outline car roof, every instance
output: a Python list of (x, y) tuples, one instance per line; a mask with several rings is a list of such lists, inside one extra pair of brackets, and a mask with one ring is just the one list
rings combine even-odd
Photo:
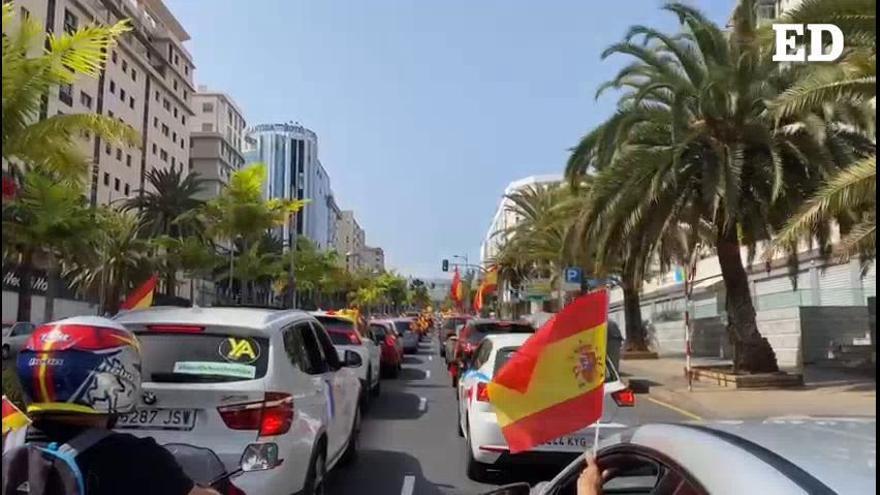
[(519, 347), (532, 336), (532, 334), (520, 333), (503, 333), (501, 334), (491, 334), (485, 337), (485, 340), (491, 341), (494, 349), (509, 347)]
[[(625, 440), (663, 452), (695, 474), (711, 493), (745, 475), (761, 484), (767, 493), (774, 492), (769, 483), (790, 485), (796, 479), (809, 484), (811, 477), (838, 493), (873, 493), (876, 488), (876, 418), (839, 418), (788, 417), (763, 420), (731, 420), (676, 424), (650, 424), (637, 427), (626, 435)], [(723, 473), (717, 470), (718, 465), (727, 465), (731, 469)], [(808, 493), (824, 491), (814, 486), (803, 490)]]
[(299, 310), (280, 310), (238, 307), (188, 307), (158, 306), (139, 310), (130, 311), (119, 314), (112, 319), (123, 324), (160, 324), (165, 323), (188, 324), (197, 324), (209, 326), (246, 328), (268, 333), (279, 325), (284, 325), (294, 321), (313, 318), (307, 313)]

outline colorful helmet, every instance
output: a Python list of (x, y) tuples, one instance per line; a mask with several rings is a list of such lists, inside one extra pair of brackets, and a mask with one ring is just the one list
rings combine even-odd
[(140, 400), (141, 380), (141, 365), (140, 348), (135, 335), (114, 321), (100, 317), (75, 317), (46, 324), (37, 328), (31, 335), (17, 359), (17, 372), (24, 391), (29, 413), (63, 413), (108, 414), (131, 412)]

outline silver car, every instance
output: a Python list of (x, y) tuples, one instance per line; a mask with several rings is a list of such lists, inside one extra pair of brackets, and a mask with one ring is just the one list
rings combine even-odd
[(410, 354), (418, 352), (420, 337), (413, 329), (414, 320), (411, 318), (398, 318), (391, 320), (395, 327), (395, 329), (401, 336), (404, 354)]
[(5, 360), (16, 355), (24, 346), (29, 336), (32, 334), (37, 326), (30, 322), (17, 322), (13, 324), (4, 324), (2, 336), (2, 359)]
[[(600, 469), (613, 471), (603, 488), (608, 493), (657, 493), (726, 495), (756, 493), (780, 495), (797, 494), (867, 494), (876, 492), (876, 418), (830, 418), (786, 417), (765, 420), (643, 425), (611, 438), (598, 454)], [(550, 481), (541, 483), (530, 489), (527, 485), (511, 485), (489, 493), (554, 495), (575, 494), (577, 480), (585, 465), (582, 455)]]

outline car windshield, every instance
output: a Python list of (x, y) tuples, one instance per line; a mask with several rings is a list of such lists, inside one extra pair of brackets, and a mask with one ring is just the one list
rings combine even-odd
[(400, 334), (404, 334), (408, 333), (412, 331), (412, 323), (407, 320), (398, 320), (393, 322), (395, 328)]
[(178, 383), (230, 382), (262, 378), (266, 374), (269, 357), (269, 342), (267, 338), (234, 335), (212, 334), (184, 334), (139, 332), (137, 336), (141, 346), (142, 362), (142, 376), (144, 381)]

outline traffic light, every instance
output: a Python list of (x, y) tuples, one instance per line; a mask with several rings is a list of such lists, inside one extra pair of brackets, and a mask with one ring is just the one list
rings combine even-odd
[(449, 263), (448, 259), (443, 259), (442, 262), (442, 271), (444, 272), (448, 272), (449, 270)]

